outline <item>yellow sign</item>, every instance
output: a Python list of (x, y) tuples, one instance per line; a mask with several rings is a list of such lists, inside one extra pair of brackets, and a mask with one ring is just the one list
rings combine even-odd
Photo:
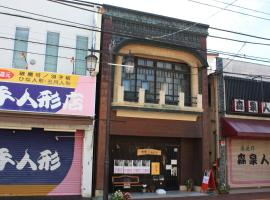
[(29, 84), (33, 84), (51, 86), (66, 87), (71, 88), (75, 88), (77, 84), (79, 77), (78, 75), (74, 75), (62, 74), (47, 72), (37, 72), (28, 70), (24, 70), (11, 68), (1, 68), (0, 71), (0, 81), (8, 82), (12, 82)]
[(151, 175), (160, 175), (160, 163), (158, 162), (152, 162), (151, 165)]
[(161, 153), (161, 150), (151, 149), (137, 149), (137, 156), (146, 155), (159, 155), (160, 157)]

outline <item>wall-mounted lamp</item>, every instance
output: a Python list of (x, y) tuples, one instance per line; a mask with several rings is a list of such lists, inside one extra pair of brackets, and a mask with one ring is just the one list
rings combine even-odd
[(131, 51), (129, 51), (129, 54), (124, 57), (125, 69), (126, 73), (132, 73), (134, 72), (134, 68), (135, 64), (134, 63), (134, 57), (131, 53)]

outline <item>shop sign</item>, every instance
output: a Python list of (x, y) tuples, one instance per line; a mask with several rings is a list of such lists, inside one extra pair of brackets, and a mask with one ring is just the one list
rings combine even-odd
[(4, 171), (7, 164), (9, 164), (13, 166), (18, 170), (20, 171), (24, 169), (25, 168), (31, 169), (33, 171), (42, 170), (49, 171), (53, 171), (58, 169), (61, 165), (60, 158), (57, 151), (45, 150), (41, 151), (39, 157), (35, 160), (31, 159), (29, 152), (28, 154), (28, 149), (25, 150), (25, 153), (23, 157), (18, 161), (13, 160), (13, 156), (10, 154), (9, 149), (5, 148), (0, 148), (0, 171)]
[(236, 99), (233, 100), (233, 105), (232, 107), (234, 112), (240, 112), (245, 113), (243, 112), (253, 113), (270, 114), (270, 102), (260, 102), (252, 100)]
[[(0, 144), (0, 187), (4, 185), (51, 185), (51, 188), (57, 187), (63, 183), (65, 185), (65, 179), (70, 180), (71, 176), (73, 181), (80, 180), (81, 174), (80, 170), (80, 166), (75, 165), (81, 162), (81, 155), (82, 133), (69, 133), (61, 132), (61, 136), (59, 136), (59, 132), (45, 132), (40, 129), (30, 130), (11, 130), (1, 129), (0, 132), (1, 137)], [(57, 141), (56, 138), (63, 136), (64, 138)], [(4, 192), (0, 190), (0, 195)], [(16, 193), (20, 191), (13, 191)], [(33, 188), (34, 191), (37, 188)]]
[(22, 112), (33, 112), (57, 114), (67, 115), (94, 116), (95, 92), (95, 78), (91, 77), (72, 75), (59, 74), (47, 72), (35, 72), (26, 70), (10, 69), (0, 69), (0, 110), (8, 110)]
[(225, 140), (220, 140), (220, 146), (224, 147), (226, 143), (225, 144)]
[(151, 162), (151, 175), (160, 175), (160, 163), (158, 162)]
[(251, 184), (258, 184), (260, 183), (265, 185), (270, 185), (270, 180), (265, 177), (270, 177), (270, 147), (269, 149), (270, 141), (268, 140), (261, 140), (239, 139), (229, 139), (228, 155), (230, 180), (232, 184), (236, 184), (238, 187), (242, 184), (250, 185)]
[(148, 155), (159, 155), (160, 157), (161, 153), (161, 150), (151, 149), (137, 149), (137, 156)]

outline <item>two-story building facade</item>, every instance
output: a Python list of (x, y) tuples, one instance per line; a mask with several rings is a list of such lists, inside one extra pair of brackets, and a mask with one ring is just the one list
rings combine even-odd
[(270, 158), (269, 145), (269, 131), (270, 126), (269, 115), (270, 111), (269, 104), (270, 99), (269, 92), (270, 83), (269, 80), (269, 66), (228, 59), (218, 58), (217, 59), (216, 72), (209, 76), (211, 99), (210, 103), (211, 113), (211, 134), (216, 141), (216, 144), (212, 146), (218, 162), (217, 172), (219, 185), (224, 186), (229, 186), (229, 188), (257, 188), (270, 186), (269, 162)]
[[(104, 5), (104, 13), (102, 23), (102, 49), (98, 92), (100, 97), (98, 101), (98, 117), (95, 190), (97, 196), (102, 195), (107, 186), (110, 192), (117, 187), (113, 182), (118, 178), (125, 177), (130, 178), (135, 177), (136, 181), (152, 191), (158, 188), (163, 188), (167, 190), (179, 190), (186, 180), (192, 178), (198, 186), (201, 180), (203, 170), (209, 168), (208, 130), (207, 75), (206, 47), (207, 25), (194, 23), (177, 19), (116, 7)], [(127, 184), (119, 189), (141, 190)], [(131, 57), (135, 68), (128, 67)]]
[(31, 0), (27, 1), (12, 0), (1, 3), (1, 12), (0, 25), (1, 29), (0, 38), (0, 50), (1, 54), (0, 69), (0, 196), (56, 196), (66, 195), (91, 197), (92, 191), (92, 176), (93, 154), (96, 77), (90, 75), (87, 70), (85, 57), (91, 53), (89, 49), (99, 49), (100, 39), (99, 33), (91, 31), (86, 28), (95, 26), (100, 28), (101, 16), (97, 13), (99, 8), (95, 6), (87, 6), (88, 11), (84, 11), (68, 6), (44, 0), (38, 1)]

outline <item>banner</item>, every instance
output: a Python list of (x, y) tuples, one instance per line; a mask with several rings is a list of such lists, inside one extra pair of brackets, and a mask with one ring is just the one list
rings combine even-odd
[(94, 116), (95, 94), (96, 78), (92, 77), (73, 75), (51, 73), (49, 72), (35, 72), (27, 70), (9, 69), (0, 69), (0, 110), (4, 110), (24, 112), (31, 112), (46, 113), (66, 115), (91, 116)]

